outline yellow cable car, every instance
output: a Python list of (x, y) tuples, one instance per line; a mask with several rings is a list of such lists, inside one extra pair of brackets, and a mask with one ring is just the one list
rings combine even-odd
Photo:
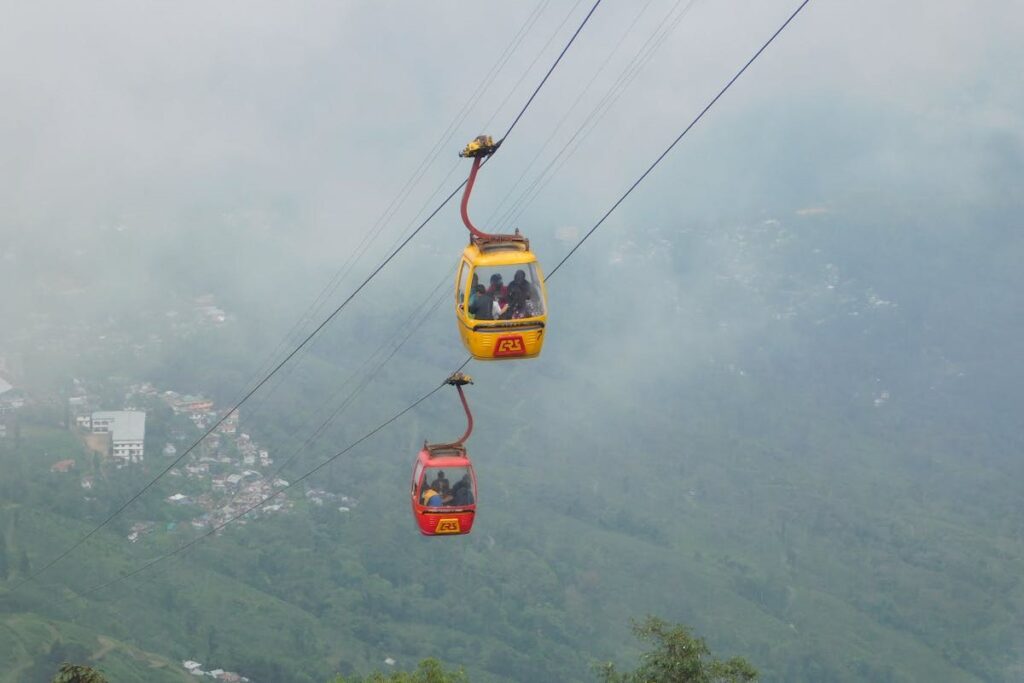
[(541, 353), (547, 319), (546, 296), (542, 272), (526, 238), (508, 239), (515, 236), (505, 236), (500, 240), (474, 239), (463, 253), (456, 281), (456, 312), (461, 339), (468, 352), (481, 361), (535, 357)]
[(472, 156), (473, 164), (462, 199), (461, 212), (463, 221), (471, 234), (470, 243), (463, 252), (455, 283), (456, 313), (461, 340), (469, 353), (478, 360), (491, 360), (533, 358), (541, 353), (547, 319), (547, 300), (543, 274), (526, 238), (517, 231), (511, 235), (494, 235), (481, 232), (471, 222), (468, 215), (468, 202), (482, 159), (493, 153), (502, 142), (495, 144), (484, 135), (468, 145), (462, 156)]

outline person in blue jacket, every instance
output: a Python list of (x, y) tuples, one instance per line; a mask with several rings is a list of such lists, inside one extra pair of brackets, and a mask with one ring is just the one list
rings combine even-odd
[(428, 485), (424, 490), (421, 497), (422, 499), (422, 504), (429, 507), (438, 507), (443, 506), (443, 496)]

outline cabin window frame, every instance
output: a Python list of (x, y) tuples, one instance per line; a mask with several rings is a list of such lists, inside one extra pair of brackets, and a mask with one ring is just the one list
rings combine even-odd
[(471, 280), (473, 270), (473, 266), (468, 260), (463, 257), (460, 262), (460, 266), (456, 283), (456, 307), (464, 312), (468, 313), (468, 299), (469, 297), (468, 284)]
[(412, 495), (418, 499), (419, 493), (422, 489), (422, 480), (425, 468), (423, 461), (417, 461), (414, 470), (412, 481)]

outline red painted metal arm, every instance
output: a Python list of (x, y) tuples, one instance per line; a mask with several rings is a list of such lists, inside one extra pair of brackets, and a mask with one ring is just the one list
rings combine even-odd
[(472, 223), (468, 214), (468, 203), (482, 159), (481, 157), (474, 157), (472, 168), (466, 184), (461, 202), (461, 214), (464, 224), (473, 236), (484, 239), (492, 239), (496, 236), (478, 230)]
[(473, 418), (461, 385), (457, 385), (458, 393), (467, 417), (467, 428), (463, 436), (453, 445), (462, 446), (472, 433), (473, 425)]

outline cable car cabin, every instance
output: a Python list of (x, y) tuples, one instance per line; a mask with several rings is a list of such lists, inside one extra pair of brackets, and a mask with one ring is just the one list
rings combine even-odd
[(519, 235), (502, 235), (487, 240), (474, 237), (463, 253), (456, 280), (456, 311), (461, 339), (468, 352), (477, 360), (492, 360), (532, 358), (541, 354), (547, 317), (546, 291), (541, 270), (527, 240)]
[(411, 491), (411, 504), (414, 517), (421, 533), (428, 536), (443, 535), (460, 535), (470, 533), (475, 516), (477, 492), (475, 475), (472, 464), (464, 448), (457, 445), (425, 445), (418, 455), (413, 473)]

